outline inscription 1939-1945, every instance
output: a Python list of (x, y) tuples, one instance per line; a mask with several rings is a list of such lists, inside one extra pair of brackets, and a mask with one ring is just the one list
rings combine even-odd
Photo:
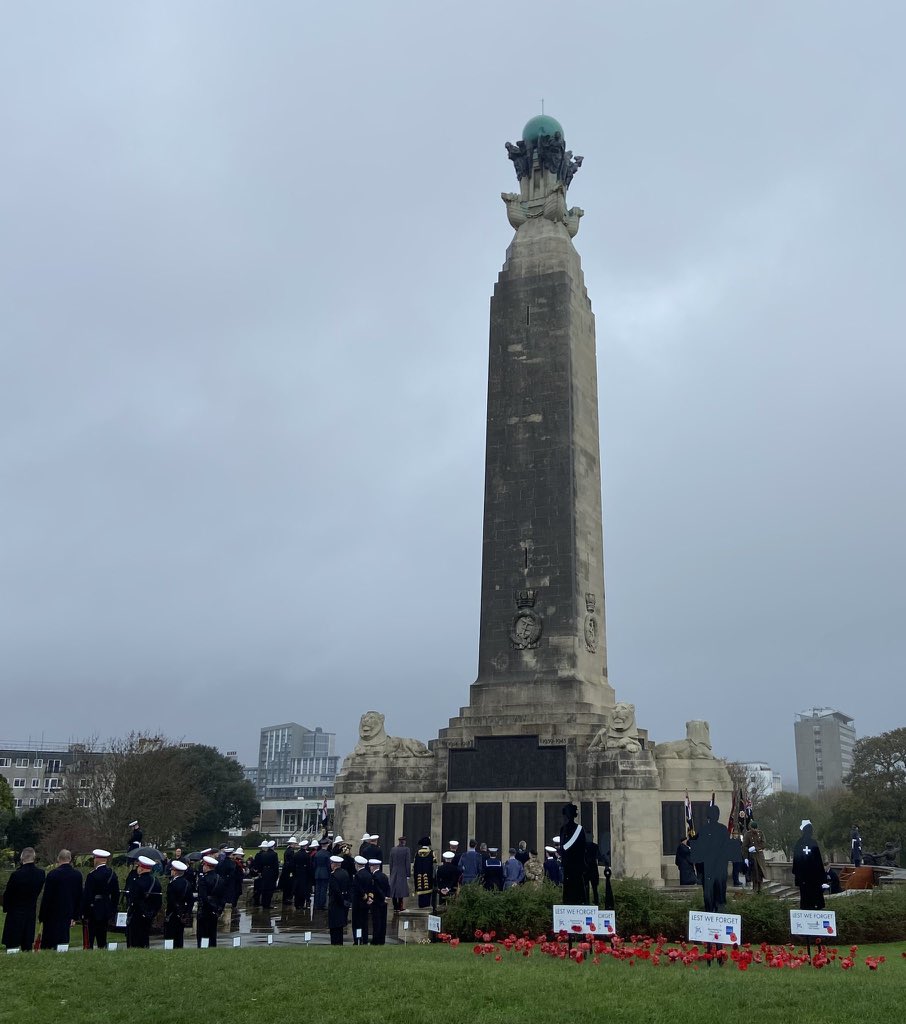
[(501, 737), (476, 737), (474, 748), (448, 750), (448, 791), (479, 790), (507, 790), (566, 789), (566, 744), (557, 746), (541, 745), (537, 736), (505, 736)]

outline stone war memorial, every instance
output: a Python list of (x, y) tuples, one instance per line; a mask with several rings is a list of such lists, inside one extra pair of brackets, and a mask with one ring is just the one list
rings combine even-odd
[(514, 234), (491, 300), (481, 603), (477, 677), (470, 687), (468, 704), (429, 743), (388, 735), (383, 712), (367, 709), (360, 719), (360, 741), (344, 762), (336, 783), (336, 830), (345, 835), (377, 832), (388, 844), (404, 833), (411, 845), (429, 835), (435, 846), (474, 838), (505, 850), (522, 839), (539, 852), (561, 828), (563, 804), (576, 803), (583, 828), (611, 857), (614, 872), (663, 882), (674, 871), (673, 856), (685, 825), (683, 805), (686, 789), (694, 802), (696, 822), (705, 823), (703, 805), (713, 793), (728, 807), (731, 784), (723, 763), (713, 756), (707, 721), (686, 721), (686, 738), (655, 744), (636, 722), (634, 704), (617, 700), (607, 674), (601, 482), (594, 319), (574, 241), (584, 211), (567, 203), (567, 192), (583, 160), (567, 149), (564, 128), (551, 116), (539, 115), (527, 122), (521, 140), (506, 147), (520, 190), (501, 194)]

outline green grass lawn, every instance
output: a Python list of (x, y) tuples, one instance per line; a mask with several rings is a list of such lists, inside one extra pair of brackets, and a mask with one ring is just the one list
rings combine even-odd
[[(474, 956), (471, 946), (352, 947), (220, 948), (214, 950), (81, 952), (16, 955), (0, 959), (0, 1022), (61, 1019), (70, 1024), (119, 1021), (141, 1024), (198, 1016), (206, 1020), (254, 1021), (274, 1018), (275, 1012), (306, 1020), (312, 1015), (349, 1024), (448, 1022), (481, 1024), (563, 1020), (578, 1013), (618, 1021), (673, 1022), (688, 1019), (723, 1019), (751, 1009), (759, 1023), (842, 1024), (901, 1020), (906, 990), (906, 942), (859, 948), (857, 967), (845, 972), (839, 966), (778, 970), (755, 966), (742, 973), (734, 965), (693, 968), (620, 963), (605, 957), (599, 965), (556, 961), (535, 951), (530, 958), (504, 953), (502, 961)], [(865, 967), (863, 956), (884, 954), (888, 960), (875, 972)]]

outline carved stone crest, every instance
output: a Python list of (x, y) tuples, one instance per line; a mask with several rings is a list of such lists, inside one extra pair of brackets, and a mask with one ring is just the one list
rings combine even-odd
[(537, 593), (536, 589), (522, 589), (513, 592), (518, 611), (514, 617), (510, 635), (511, 641), (516, 649), (522, 650), (536, 647), (542, 632), (542, 618), (534, 609)]
[(586, 648), (590, 653), (596, 653), (598, 644), (599, 630), (599, 626), (598, 621), (595, 615), (596, 599), (595, 595), (590, 593), (586, 593), (585, 600), (587, 612), (584, 623), (584, 633)]

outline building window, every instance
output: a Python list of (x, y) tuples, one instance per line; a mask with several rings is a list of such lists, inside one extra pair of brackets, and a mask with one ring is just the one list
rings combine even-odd
[(15, 798), (14, 801), (14, 807), (18, 809), (22, 807), (23, 806), (23, 802), (21, 798)]
[(48, 760), (46, 771), (49, 773), (60, 773), (62, 769), (62, 763), (60, 759)]
[(77, 797), (77, 806), (81, 808), (86, 808), (90, 807), (90, 800), (86, 797)]
[(20, 757), (16, 759), (16, 767), (29, 767), (29, 759), (27, 758)]
[(44, 763), (42, 758), (38, 758), (34, 760), (33, 767), (38, 768), (43, 768)]
[(45, 778), (44, 783), (44, 787), (45, 791), (57, 790), (61, 788), (62, 783), (60, 779), (52, 778)]
[(13, 783), (13, 788), (25, 788), (26, 784), (26, 778), (14, 778)]
[(28, 806), (31, 808), (35, 807), (37, 802), (35, 798), (31, 798), (28, 802)]
[(39, 789), (41, 785), (41, 780), (37, 777), (33, 777), (31, 780), (31, 788), (35, 789)]
[(0, 768), (6, 768), (11, 767), (11, 758), (7, 757), (0, 757)]
[(86, 778), (79, 779), (79, 789), (85, 789), (89, 788), (90, 784), (90, 779)]

